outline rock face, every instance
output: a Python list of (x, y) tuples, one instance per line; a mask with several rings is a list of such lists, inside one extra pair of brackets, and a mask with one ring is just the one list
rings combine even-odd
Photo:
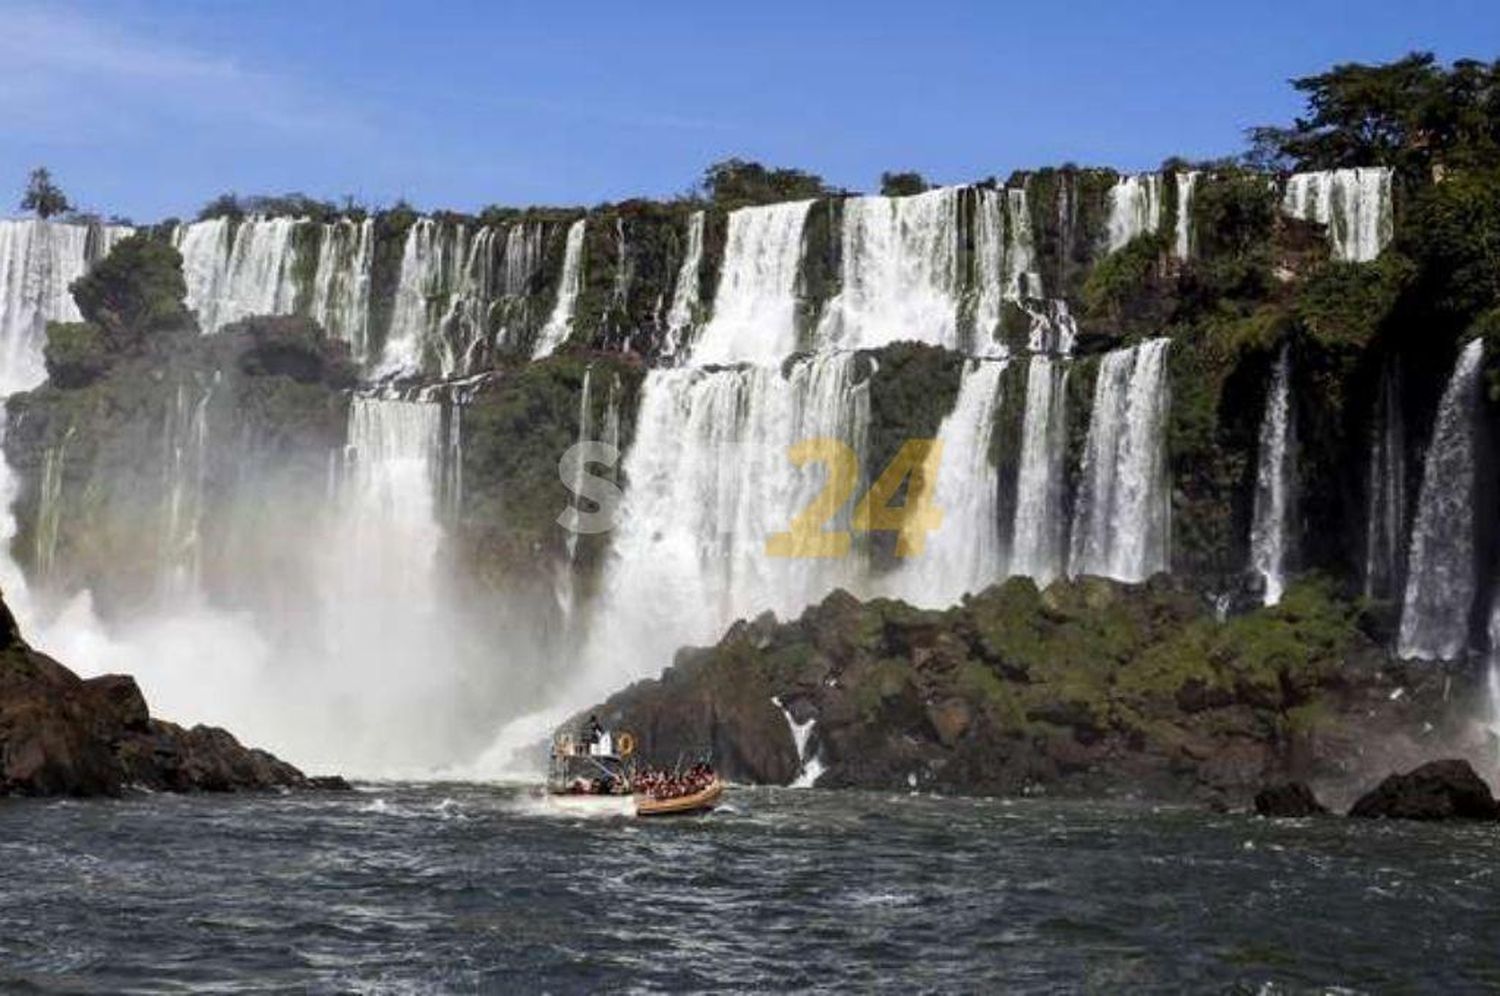
[(1254, 809), (1259, 816), (1271, 818), (1302, 818), (1329, 814), (1329, 810), (1319, 802), (1313, 792), (1305, 783), (1295, 781), (1268, 786), (1257, 793), (1254, 800)]
[(309, 780), (299, 770), (263, 751), (244, 747), (226, 730), (201, 726), (188, 729), (150, 716), (145, 700), (133, 679), (123, 675), (106, 675), (86, 680), (25, 644), (8, 609), (0, 601), (0, 795), (117, 795), (131, 786), (172, 792), (261, 790), (275, 788), (336, 788), (335, 780)]
[[(1317, 583), (1293, 585), (1280, 605), (1220, 623), (1200, 598), (1164, 578), (1133, 586), (1089, 578), (1056, 582), (1043, 591), (1021, 577), (984, 591), (947, 611), (926, 611), (887, 599), (864, 602), (838, 591), (791, 623), (767, 617), (734, 625), (716, 647), (682, 651), (660, 679), (637, 682), (594, 710), (606, 725), (633, 732), (643, 756), (659, 764), (708, 755), (732, 779), (785, 785), (814, 760), (821, 769), (817, 786), (1003, 794), (1037, 791), (1093, 796), (1124, 795), (1245, 805), (1265, 785), (1300, 778), (1346, 787), (1376, 770), (1389, 770), (1397, 751), (1427, 750), (1452, 731), (1444, 727), (1441, 682), (1420, 673), (1391, 673), (1379, 648), (1360, 631), (1354, 610)], [(1310, 792), (1294, 790), (1269, 797), (1266, 804), (1300, 813), (1318, 811)], [(807, 735), (799, 758), (792, 721)]]
[(1487, 785), (1466, 761), (1449, 759), (1430, 762), (1404, 774), (1393, 774), (1384, 779), (1377, 787), (1358, 799), (1349, 812), (1349, 817), (1424, 820), (1466, 819), (1483, 820), (1500, 819), (1500, 808)]

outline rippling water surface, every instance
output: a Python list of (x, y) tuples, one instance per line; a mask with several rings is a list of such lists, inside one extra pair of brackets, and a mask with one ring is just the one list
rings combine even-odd
[(342, 795), (144, 798), (121, 801), (0, 801), (0, 990), (54, 992), (502, 992), (513, 991), (849, 989), (859, 991), (1193, 990), (1296, 991), (1333, 988), (1448, 992), (1500, 986), (1500, 828), (1270, 821), (1140, 805), (974, 800), (766, 789), (730, 791), (728, 807), (708, 817), (655, 823), (555, 816), (525, 789), (488, 786), (391, 784)]

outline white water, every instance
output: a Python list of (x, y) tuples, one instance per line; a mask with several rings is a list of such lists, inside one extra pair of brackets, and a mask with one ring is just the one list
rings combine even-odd
[(943, 448), (932, 502), (943, 513), (940, 526), (926, 535), (923, 553), (906, 559), (889, 584), (892, 595), (924, 607), (943, 608), (955, 603), (960, 596), (1001, 580), (1006, 572), (1000, 536), (998, 477), (991, 451), (1006, 365), (1004, 361), (972, 360), (966, 365), (954, 407), (941, 423), (936, 438)]
[(1375, 259), (1393, 237), (1392, 170), (1383, 167), (1330, 170), (1295, 174), (1288, 179), (1282, 209), (1289, 216), (1325, 225), (1333, 257), (1342, 261), (1361, 262)]
[(974, 246), (976, 287), (971, 352), (983, 355), (999, 353), (996, 338), (1004, 302), (1042, 297), (1041, 275), (1036, 270), (1033, 228), (1025, 188), (1002, 189), (975, 188)]
[(806, 219), (812, 200), (737, 209), (729, 215), (724, 258), (710, 319), (691, 350), (692, 362), (702, 365), (742, 362), (776, 362), (797, 350), (798, 281)]
[(913, 340), (958, 349), (964, 347), (960, 329), (959, 210), (963, 188), (949, 187), (907, 197), (861, 197), (844, 200), (841, 236), (841, 291), (826, 305), (816, 333), (819, 347), (850, 349), (876, 348), (900, 340)]
[(163, 493), (166, 497), (158, 545), (158, 572), (159, 596), (163, 604), (170, 605), (196, 596), (201, 589), (202, 569), (202, 542), (201, 529), (204, 511), (204, 490), (208, 472), (209, 442), (208, 411), (214, 387), (193, 389), (186, 384), (179, 384), (174, 402), (168, 410), (163, 435), (165, 449)]
[(1156, 232), (1160, 229), (1162, 177), (1157, 174), (1139, 174), (1120, 177), (1110, 191), (1107, 227), (1107, 250), (1113, 253), (1141, 235)]
[(1285, 575), (1289, 550), (1295, 527), (1296, 466), (1295, 421), (1290, 402), (1290, 349), (1284, 345), (1279, 352), (1272, 370), (1260, 432), (1250, 545), (1251, 567), (1263, 580), (1263, 604), (1274, 605), (1280, 601), (1285, 587)]
[(1168, 567), (1170, 509), (1165, 450), (1165, 422), (1170, 398), (1166, 373), (1167, 339), (1154, 339), (1132, 348), (1108, 352), (1101, 362), (1092, 407), (1073, 525), (1069, 571), (1071, 575), (1092, 574), (1128, 581), (1140, 581)]
[(1062, 573), (1066, 538), (1065, 463), (1067, 440), (1066, 385), (1070, 370), (1064, 360), (1037, 353), (1029, 361), (1009, 570), (1010, 574), (1030, 576), (1042, 587)]
[(81, 318), (68, 287), (85, 272), (92, 259), (103, 257), (117, 241), (131, 234), (131, 229), (115, 226), (100, 227), (33, 220), (0, 220), (0, 396), (33, 386), (46, 376), (42, 356), (47, 321), (77, 321)]
[(368, 362), (370, 277), (374, 243), (374, 221), (368, 218), (358, 222), (345, 218), (322, 226), (309, 315), (332, 336), (350, 344), (352, 355), (361, 364)]
[(567, 340), (572, 331), (577, 299), (580, 293), (582, 277), (582, 261), (586, 220), (580, 217), (569, 227), (566, 237), (563, 266), (553, 309), (546, 323), (541, 330), (532, 354), (534, 358), (542, 358), (550, 355)]
[[(863, 573), (860, 557), (792, 558), (767, 555), (766, 542), (771, 533), (787, 530), (792, 518), (821, 490), (826, 469), (817, 464), (802, 473), (787, 459), (791, 444), (820, 436), (840, 440), (862, 455), (869, 416), (868, 385), (857, 377), (857, 359), (839, 353), (800, 360), (783, 372), (778, 366), (708, 371), (699, 367), (652, 371), (646, 376), (634, 443), (624, 461), (623, 476), (629, 482), (605, 574), (597, 624), (585, 657), (591, 670), (575, 693), (581, 699), (620, 687), (630, 679), (660, 672), (678, 646), (716, 641), (732, 621), (769, 610), (788, 618), (840, 585), (856, 590)], [(840, 515), (824, 529), (847, 529), (847, 515)]]
[(1367, 597), (1390, 598), (1400, 594), (1406, 513), (1406, 476), (1404, 423), (1400, 369), (1392, 363), (1383, 373), (1376, 410), (1372, 419), (1366, 479), (1366, 552), (1364, 576), (1364, 593)]
[(1174, 252), (1178, 259), (1188, 259), (1192, 257), (1193, 248), (1192, 204), (1196, 186), (1200, 175), (1199, 171), (1185, 171), (1176, 173), (1176, 185), (1177, 189)]
[(815, 751), (809, 751), (809, 745), (816, 721), (813, 717), (802, 723), (797, 723), (789, 712), (783, 705), (779, 698), (773, 697), (772, 701), (783, 714), (788, 724), (799, 762), (799, 768), (797, 774), (789, 784), (790, 788), (813, 788), (824, 769), (824, 765)]
[(1476, 339), (1462, 350), (1441, 400), (1423, 471), (1408, 559), (1408, 574), (1397, 648), (1401, 657), (1451, 661), (1462, 656), (1469, 643), (1469, 622), (1477, 589), (1474, 559), (1476, 454), (1474, 444), (1481, 385), (1479, 374), (1483, 352), (1483, 341)]
[(666, 337), (662, 351), (665, 356), (675, 356), (697, 320), (700, 307), (700, 275), (704, 242), (705, 212), (700, 210), (693, 213), (688, 224), (686, 245), (682, 262), (675, 281), (672, 300), (666, 320)]
[(294, 312), (298, 295), (294, 235), (299, 227), (309, 223), (301, 219), (252, 216), (236, 223), (222, 217), (178, 226), (172, 238), (182, 257), (188, 307), (195, 311), (203, 334), (215, 333), (230, 323), (255, 315), (286, 315)]

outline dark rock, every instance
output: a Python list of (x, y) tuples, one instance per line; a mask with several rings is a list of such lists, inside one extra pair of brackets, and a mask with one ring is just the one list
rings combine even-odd
[(126, 675), (107, 675), (85, 680), (47, 656), (34, 651), (20, 639), (8, 609), (0, 601), (0, 795), (118, 795), (132, 787), (175, 792), (260, 790), (275, 788), (334, 788), (343, 785), (342, 778), (310, 780), (294, 767), (261, 750), (245, 748), (225, 730), (201, 726), (188, 729), (150, 717), (147, 704), (134, 680)]
[(1304, 782), (1295, 781), (1268, 786), (1260, 790), (1254, 798), (1254, 807), (1257, 814), (1263, 817), (1280, 818), (1303, 818), (1312, 816), (1327, 815), (1329, 811), (1318, 800), (1310, 788)]
[(1404, 774), (1391, 774), (1372, 790), (1357, 800), (1348, 815), (1355, 818), (1377, 818), (1423, 820), (1465, 819), (1486, 820), (1500, 819), (1500, 808), (1487, 785), (1465, 760), (1449, 759), (1430, 762)]
[(341, 776), (334, 775), (330, 776), (312, 776), (308, 778), (308, 788), (323, 791), (352, 791), (352, 787), (348, 781)]

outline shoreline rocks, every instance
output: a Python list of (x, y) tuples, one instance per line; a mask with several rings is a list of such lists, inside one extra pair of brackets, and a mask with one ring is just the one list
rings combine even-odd
[(1270, 818), (1301, 818), (1328, 815), (1330, 811), (1320, 802), (1307, 784), (1299, 780), (1267, 786), (1257, 793), (1254, 799), (1254, 808), (1258, 816)]
[(110, 674), (86, 679), (24, 643), (9, 609), (0, 600), (0, 796), (119, 796), (134, 788), (170, 792), (225, 792), (282, 789), (348, 789), (342, 778), (310, 778), (291, 765), (262, 750), (244, 747), (226, 730), (201, 725), (190, 728), (152, 717), (136, 681), (127, 675)]
[(1391, 774), (1355, 802), (1347, 815), (1359, 819), (1448, 820), (1500, 820), (1500, 808), (1489, 787), (1465, 760), (1446, 759), (1426, 763), (1408, 772)]

